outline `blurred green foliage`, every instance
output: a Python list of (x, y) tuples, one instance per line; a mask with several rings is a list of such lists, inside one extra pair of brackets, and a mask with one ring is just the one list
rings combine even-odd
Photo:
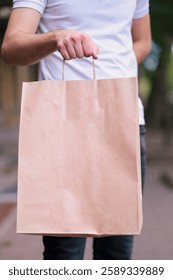
[(173, 41), (173, 0), (150, 0), (150, 5), (151, 25), (153, 44), (152, 50), (146, 61), (144, 62), (144, 66), (147, 70), (145, 74), (148, 79), (150, 85), (151, 85), (146, 108), (146, 116), (148, 125), (156, 128), (163, 128), (169, 130), (173, 128), (173, 105), (172, 101), (173, 83), (173, 55), (172, 51)]
[(0, 0), (0, 7), (7, 6), (12, 6), (12, 0)]
[(9, 11), (7, 10), (11, 9), (12, 5), (12, 0), (0, 0), (0, 43), (3, 40), (4, 34), (7, 26), (9, 14)]
[(151, 0), (150, 3), (151, 24), (153, 40), (163, 47), (169, 43), (172, 43), (173, 37), (173, 0)]

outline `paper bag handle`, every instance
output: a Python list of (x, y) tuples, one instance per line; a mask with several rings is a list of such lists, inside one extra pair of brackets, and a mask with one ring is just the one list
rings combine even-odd
[[(95, 62), (93, 58), (92, 57), (92, 61), (93, 73), (93, 80), (96, 80), (96, 75), (95, 66)], [(62, 66), (62, 80), (64, 80), (64, 73), (65, 69), (64, 71), (65, 63), (65, 59), (63, 59)]]

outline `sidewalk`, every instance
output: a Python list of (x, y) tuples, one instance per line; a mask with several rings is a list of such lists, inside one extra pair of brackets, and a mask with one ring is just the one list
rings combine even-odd
[[(173, 259), (173, 224), (172, 220), (173, 204), (173, 141), (165, 145), (163, 137), (157, 133), (156, 134), (148, 132), (147, 138), (148, 156), (148, 168), (144, 196), (144, 223), (141, 235), (135, 238), (133, 258), (136, 259), (144, 259), (148, 260), (157, 259), (164, 260)], [(17, 260), (25, 260), (29, 259), (33, 260), (42, 259), (42, 253), (43, 249), (41, 237), (37, 236), (21, 235), (15, 233), (16, 229), (16, 196), (17, 174), (17, 151), (18, 129), (14, 128), (9, 129), (1, 128), (0, 131), (0, 260), (6, 260), (10, 259)], [(92, 251), (92, 239), (89, 237), (86, 247), (85, 259), (91, 259)]]

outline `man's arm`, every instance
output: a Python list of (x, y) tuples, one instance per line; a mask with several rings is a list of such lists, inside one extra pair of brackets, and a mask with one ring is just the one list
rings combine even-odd
[(134, 50), (137, 60), (138, 64), (142, 62), (149, 53), (151, 49), (151, 36), (150, 23), (150, 19), (149, 15), (147, 15), (142, 18), (133, 20), (132, 29), (133, 46)]
[(41, 17), (40, 13), (33, 9), (27, 8), (18, 8), (13, 10), (11, 15), (9, 21), (7, 29), (2, 46), (2, 54), (6, 62), (11, 65), (16, 64), (23, 65), (36, 63), (41, 59), (52, 53), (52, 52), (59, 51), (65, 60), (80, 57), (78, 58), (93, 56), (93, 58), (97, 58), (98, 51), (97, 47), (91, 38), (86, 34), (78, 31), (70, 30), (56, 30), (42, 34), (35, 34)]

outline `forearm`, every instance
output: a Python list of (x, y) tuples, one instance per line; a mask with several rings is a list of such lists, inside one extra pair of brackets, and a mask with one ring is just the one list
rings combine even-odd
[(42, 34), (30, 34), (18, 31), (10, 35), (4, 42), (2, 46), (2, 54), (6, 62), (10, 65), (16, 64), (20, 65), (33, 64), (37, 62), (46, 56), (57, 50), (57, 46), (55, 33), (54, 31)]
[(147, 43), (140, 41), (135, 42), (133, 43), (133, 47), (135, 54), (138, 64), (139, 64), (146, 58), (149, 53), (151, 49), (151, 41), (145, 42)]
[(4, 42), (2, 46), (2, 54), (6, 62), (11, 65), (14, 64), (23, 65), (36, 63), (43, 58), (55, 51), (59, 51), (64, 59), (69, 60), (77, 57), (79, 58), (92, 56), (96, 60), (98, 52), (98, 48), (96, 45), (88, 35), (82, 32), (71, 30), (56, 30), (47, 33), (41, 34), (32, 34), (19, 31), (11, 34), (5, 38)]
[(95, 60), (97, 58), (99, 50), (95, 43), (89, 35), (85, 33), (81, 32), (77, 30), (56, 30), (52, 31), (42, 34), (36, 34), (39, 24), (41, 16), (39, 12), (33, 9), (27, 8), (17, 8), (12, 10), (5, 36), (2, 46), (2, 54), (6, 62), (11, 65), (14, 64), (22, 65), (31, 64), (35, 63), (39, 61), (43, 58), (56, 51), (59, 51), (64, 59), (69, 60), (77, 57), (79, 58), (92, 56)]
[(138, 64), (140, 64), (146, 57), (149, 53), (151, 49), (151, 36), (150, 23), (150, 19), (149, 14), (144, 17), (140, 19), (137, 19), (133, 20), (132, 29), (133, 48), (137, 59)]

